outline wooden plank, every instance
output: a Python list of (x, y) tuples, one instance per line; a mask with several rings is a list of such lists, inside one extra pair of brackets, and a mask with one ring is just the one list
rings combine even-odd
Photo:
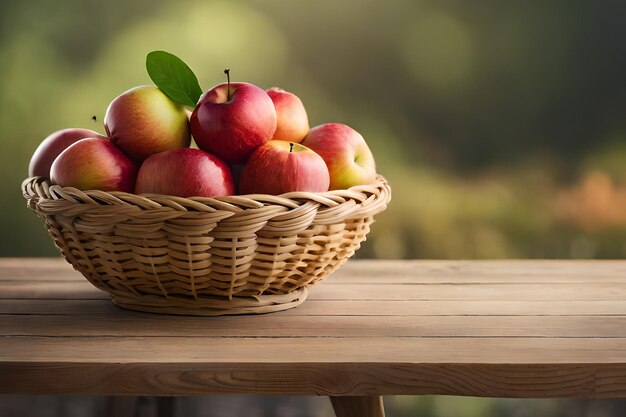
[(613, 284), (596, 283), (586, 284), (528, 284), (523, 286), (508, 284), (487, 285), (475, 284), (457, 284), (401, 285), (393, 286), (382, 284), (370, 284), (350, 285), (338, 284), (331, 286), (322, 284), (311, 288), (309, 298), (314, 299), (337, 300), (453, 300), (461, 301), (476, 300), (484, 301), (489, 300), (509, 301), (520, 300), (568, 300), (589, 301), (624, 300), (626, 296), (626, 286), (617, 286)]
[[(380, 283), (430, 283), (434, 284), (457, 283), (586, 283), (590, 282), (603, 283), (623, 283), (626, 276), (626, 261), (618, 260), (588, 261), (528, 260), (474, 261), (431, 261), (425, 260), (403, 261), (351, 260), (325, 282), (347, 284)], [(14, 280), (21, 281), (25, 279), (33, 281), (81, 281), (83, 277), (61, 258), (0, 258), (0, 281)]]
[(397, 363), (543, 364), (626, 364), (626, 339), (598, 338), (558, 338), (554, 339), (536, 338), (445, 338), (384, 337), (374, 338), (231, 338), (141, 337), (56, 337), (4, 336), (0, 345), (0, 362), (92, 363), (134, 363), (138, 362), (165, 363), (195, 362), (200, 363), (300, 363), (304, 362)]
[(157, 364), (144, 362), (128, 363), (72, 363), (12, 362), (0, 364), (0, 391), (6, 394), (69, 394), (124, 395), (209, 395), (222, 394), (289, 395), (327, 395), (331, 396), (358, 395), (460, 395), (484, 397), (535, 398), (570, 397), (601, 398), (626, 397), (626, 364), (512, 364), (504, 365), (451, 363), (443, 364), (418, 362), (397, 364), (371, 363), (333, 363), (325, 362), (289, 363), (237, 363), (207, 364), (192, 362)]
[(374, 260), (351, 260), (333, 276), (333, 280), (343, 283), (378, 283), (384, 276), (384, 282), (403, 283), (419, 282), (424, 283), (509, 283), (517, 281), (521, 283), (567, 283), (610, 282), (623, 283), (626, 276), (626, 261), (622, 260), (506, 260), (470, 261), (410, 260), (396, 261)]
[(26, 281), (0, 281), (0, 299), (109, 299), (108, 294), (96, 288), (83, 278), (81, 281)]
[(57, 257), (53, 258), (0, 258), (0, 280), (21, 280), (25, 279), (38, 281), (53, 280), (75, 280), (84, 279), (81, 274), (74, 270), (63, 258)]
[[(542, 300), (611, 301), (624, 300), (626, 296), (626, 286), (602, 283), (578, 284), (529, 284), (524, 286), (509, 284), (488, 285), (472, 284), (389, 285), (381, 284), (368, 284), (350, 285), (344, 284), (326, 285), (322, 283), (311, 288), (309, 298), (331, 300), (456, 300), (460, 301), (477, 300), (483, 301), (492, 300), (506, 301), (527, 300)], [(85, 280), (70, 282), (38, 282), (26, 281), (22, 282), (8, 281), (0, 281), (0, 299), (100, 299), (107, 298), (106, 293), (99, 291)]]
[(26, 315), (8, 316), (0, 316), (0, 336), (95, 337), (107, 336), (124, 337), (204, 337), (215, 338), (232, 337), (287, 338), (307, 337), (316, 338), (351, 338), (414, 337), (432, 338), (437, 337), (467, 338), (478, 337), (585, 338), (626, 338), (626, 317), (622, 316), (551, 316), (547, 317), (499, 316), (425, 316), (411, 319), (401, 316), (235, 316), (214, 318), (158, 316), (154, 315), (136, 316), (113, 315), (109, 316), (67, 315), (46, 316)]
[[(468, 301), (460, 303), (456, 301), (413, 301), (397, 300), (391, 301), (363, 300), (318, 300), (310, 299), (297, 308), (272, 314), (272, 316), (411, 316), (434, 315), (453, 316), (457, 315), (486, 316), (557, 316), (564, 315), (587, 316), (599, 315), (604, 316), (611, 315), (626, 316), (626, 302), (620, 300), (606, 301)], [(121, 315), (146, 316), (146, 314), (121, 309), (107, 299), (92, 300), (18, 299), (0, 299), (0, 315), (22, 314), (69, 315), (78, 313), (91, 316), (98, 315)]]
[(240, 393), (314, 395), (434, 394), (519, 397), (581, 396), (595, 398), (626, 397), (626, 262), (513, 261), (491, 262), (369, 262), (351, 261), (332, 278), (311, 290), (310, 299), (297, 309), (268, 316), (205, 318), (157, 316), (123, 311), (112, 306), (106, 294), (95, 289), (59, 259), (24, 266), (24, 260), (0, 261), (0, 347), (0, 393), (83, 393), (129, 395), (195, 395)]
[(0, 299), (0, 315), (21, 315), (38, 314), (53, 315), (76, 315), (78, 313), (91, 316), (96, 315), (107, 315), (125, 314), (130, 315), (134, 314), (139, 315), (143, 314), (120, 309), (108, 299), (85, 300), (77, 299), (79, 300), (71, 299), (66, 300), (52, 299)]

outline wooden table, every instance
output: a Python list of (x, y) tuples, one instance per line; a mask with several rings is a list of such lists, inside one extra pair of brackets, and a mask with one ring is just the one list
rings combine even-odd
[(338, 416), (383, 416), (381, 394), (433, 394), (521, 398), (560, 397), (612, 398), (626, 396), (626, 261), (499, 261), (477, 262), (406, 261), (352, 261), (311, 291), (309, 299), (297, 309), (261, 316), (237, 316), (213, 318), (163, 316), (122, 311), (60, 259), (0, 259), (0, 392), (30, 394), (78, 394), (174, 396), (237, 394), (330, 395)]

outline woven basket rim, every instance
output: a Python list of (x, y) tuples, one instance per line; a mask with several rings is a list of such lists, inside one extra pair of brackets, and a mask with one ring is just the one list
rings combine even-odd
[(73, 187), (63, 187), (56, 185), (52, 185), (43, 177), (30, 177), (24, 180), (21, 185), (23, 196), (27, 199), (34, 199), (40, 202), (64, 200), (68, 203), (96, 205), (129, 205), (137, 206), (143, 209), (155, 209), (165, 207), (186, 211), (193, 210), (205, 211), (210, 210), (217, 210), (238, 211), (247, 209), (264, 208), (274, 205), (293, 209), (301, 207), (307, 203), (314, 203), (331, 208), (340, 206), (352, 201), (358, 205), (364, 203), (377, 206), (382, 203), (384, 210), (391, 197), (391, 189), (386, 179), (382, 175), (377, 174), (374, 181), (369, 184), (355, 186), (348, 189), (334, 190), (323, 192), (290, 192), (279, 195), (259, 194), (253, 194), (216, 197), (183, 197), (155, 194), (136, 194), (119, 191), (113, 191), (89, 190), (83, 191)]

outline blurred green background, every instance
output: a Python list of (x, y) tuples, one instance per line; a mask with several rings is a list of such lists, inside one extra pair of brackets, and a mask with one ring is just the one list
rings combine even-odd
[[(0, 11), (0, 256), (43, 256), (56, 254), (39, 218), (27, 210), (19, 191), (32, 152), (48, 133), (66, 127), (84, 127), (102, 131), (103, 112), (114, 97), (133, 86), (151, 83), (143, 67), (146, 53), (159, 48), (179, 55), (193, 68), (205, 90), (223, 80), (223, 69), (229, 67), (234, 80), (253, 82), (265, 88), (276, 85), (296, 93), (306, 105), (312, 126), (326, 122), (345, 122), (362, 133), (375, 154), (379, 171), (391, 182), (395, 196), (387, 212), (381, 215), (359, 257), (405, 258), (623, 258), (626, 254), (626, 24), (626, 3), (619, 1), (430, 1), (275, 1), (55, 0), (1, 0)], [(456, 416), (537, 415), (537, 409), (513, 401), (413, 399), (399, 397), (388, 402), (390, 415)], [(538, 402), (541, 415), (612, 415), (575, 402)], [(562, 414), (562, 410), (586, 409), (585, 414)]]
[(296, 93), (306, 104), (312, 125), (335, 121), (345, 122), (364, 134), (376, 157), (379, 171), (388, 177), (394, 189), (394, 200), (358, 256), (388, 258), (622, 258), (626, 253), (626, 88), (625, 2), (576, 1), (528, 2), (399, 1), (393, 2), (361, 1), (210, 1), (168, 2), (163, 0), (99, 1), (60, 0), (0, 1), (0, 140), (2, 209), (0, 251), (4, 255), (51, 255), (55, 252), (38, 219), (25, 208), (18, 188), (33, 150), (48, 133), (66, 127), (85, 127), (102, 131), (103, 112), (114, 97), (133, 86), (150, 83), (144, 63), (146, 53), (159, 48), (179, 55), (195, 70), (205, 90), (224, 80), (223, 68), (230, 67), (234, 78), (267, 87), (277, 85)]

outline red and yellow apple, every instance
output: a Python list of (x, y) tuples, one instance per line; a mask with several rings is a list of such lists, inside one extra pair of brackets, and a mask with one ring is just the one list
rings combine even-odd
[(240, 194), (270, 194), (277, 195), (294, 191), (323, 192), (328, 190), (330, 180), (328, 170), (322, 158), (310, 149), (300, 144), (284, 141), (272, 140), (259, 147), (251, 156), (241, 175)]
[(277, 124), (276, 131), (273, 136), (273, 140), (280, 140), (300, 143), (309, 131), (309, 123), (307, 113), (302, 102), (296, 95), (276, 87), (266, 90), (274, 105), (277, 116)]
[(55, 132), (46, 137), (40, 144), (34, 153), (30, 161), (28, 172), (29, 176), (41, 176), (49, 179), (51, 165), (61, 152), (71, 145), (82, 139), (93, 137), (107, 138), (92, 130), (77, 128), (67, 128)]
[(353, 186), (371, 183), (375, 179), (376, 171), (374, 158), (363, 137), (356, 131), (347, 125), (338, 123), (329, 123), (312, 128), (304, 139), (302, 143), (320, 155), (327, 164), (330, 175), (330, 189), (346, 189)]
[(73, 144), (63, 151), (54, 161), (51, 168), (51, 181), (55, 184), (65, 187), (73, 187), (84, 190), (120, 191), (133, 192), (137, 169), (135, 165), (126, 155), (107, 139), (103, 138), (85, 138)]
[(189, 148), (182, 148), (155, 154), (146, 159), (140, 168), (137, 178), (135, 190), (137, 194), (147, 193), (179, 196), (184, 197), (217, 197), (235, 194), (235, 187), (229, 167), (219, 158), (201, 150)]
[(205, 151), (216, 155), (229, 163), (244, 163), (254, 151), (258, 147), (272, 138), (276, 129), (276, 113), (273, 102), (266, 92), (253, 84), (239, 82), (235, 83), (223, 83), (216, 86), (202, 95), (190, 118), (190, 125), (193, 136), (199, 148)]
[(188, 147), (190, 143), (190, 131), (187, 115), (183, 106), (176, 103), (164, 94), (159, 88), (152, 86), (140, 86), (129, 90), (114, 99), (110, 104), (106, 112), (104, 120), (105, 129), (111, 141), (121, 149), (132, 159), (136, 161), (143, 161), (152, 154), (176, 148)]

